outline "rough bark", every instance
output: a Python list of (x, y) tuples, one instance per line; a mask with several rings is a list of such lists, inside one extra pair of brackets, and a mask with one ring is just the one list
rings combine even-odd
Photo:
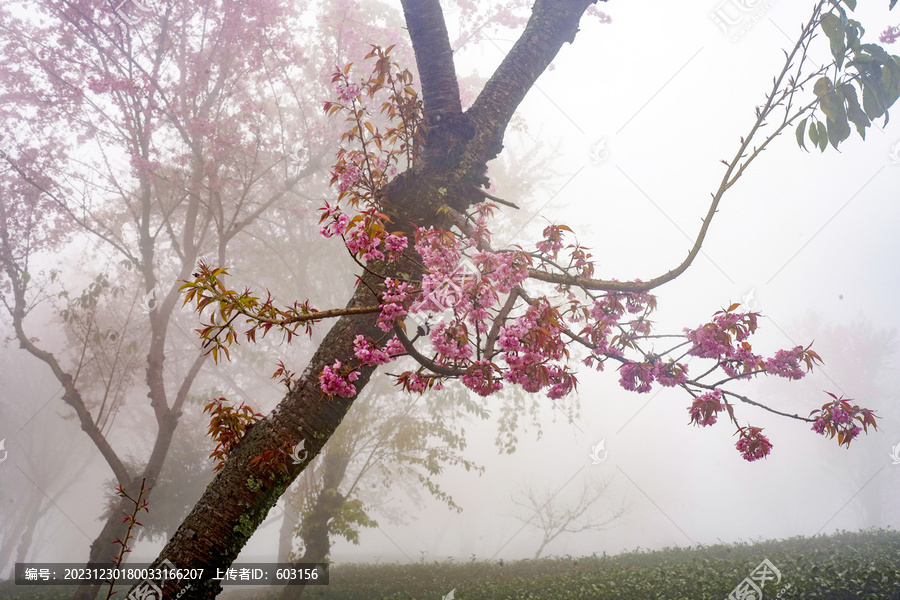
[[(325, 398), (319, 388), (318, 375), (324, 367), (352, 355), (352, 342), (358, 334), (378, 339), (384, 334), (377, 326), (377, 316), (359, 315), (340, 319), (328, 334), (310, 362), (297, 387), (285, 397), (272, 413), (252, 426), (200, 500), (160, 554), (179, 567), (206, 568), (212, 570), (229, 566), (285, 490), (311, 459), (319, 453), (352, 404), (352, 398)], [(301, 465), (290, 465), (290, 475), (285, 475), (276, 469), (250, 465), (251, 460), (266, 451), (292, 446), (306, 439), (307, 460)], [(358, 287), (348, 306), (370, 305), (375, 299), (368, 285), (378, 285), (370, 275)], [(216, 581), (193, 586), (182, 598), (215, 597), (220, 587)], [(367, 382), (373, 369), (365, 366), (355, 384), (360, 390)]]
[[(412, 225), (449, 227), (439, 209), (448, 204), (460, 209), (480, 199), (473, 187), (483, 176), (487, 162), (499, 153), (506, 125), (522, 99), (565, 42), (573, 40), (579, 19), (592, 0), (537, 0), (525, 31), (467, 114), (458, 115), (458, 85), (452, 73), (452, 56), (441, 50), (450, 47), (437, 0), (404, 0), (403, 7), (419, 66), (427, 110), (455, 114), (462, 126), (448, 130), (441, 138), (441, 146), (430, 136), (426, 144), (426, 163), (397, 177), (384, 191), (383, 208), (400, 230), (411, 231)], [(324, 398), (317, 379), (323, 368), (353, 355), (352, 341), (358, 334), (381, 340), (383, 333), (376, 325), (377, 315), (342, 316), (325, 337), (296, 386), (266, 418), (253, 425), (200, 500), (164, 548), (154, 564), (167, 559), (180, 568), (227, 568), (282, 494), (336, 430), (355, 398)], [(308, 457), (302, 465), (289, 465), (289, 474), (249, 465), (253, 458), (297, 443), (305, 438)], [(347, 307), (363, 306), (379, 300), (373, 292), (381, 289), (381, 279), (366, 273)], [(222, 587), (214, 580), (192, 584), (180, 599), (214, 598)], [(389, 277), (401, 271), (416, 274), (415, 265), (369, 265), (369, 269)], [(372, 374), (372, 368), (362, 368), (355, 388), (362, 390)], [(181, 586), (173, 581), (163, 590), (167, 598), (177, 593)]]

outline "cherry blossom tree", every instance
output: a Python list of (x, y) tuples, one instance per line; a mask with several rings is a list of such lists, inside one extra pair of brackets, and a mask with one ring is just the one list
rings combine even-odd
[[(3, 6), (0, 38), (9, 59), (0, 65), (4, 102), (0, 151), (0, 256), (2, 295), (19, 346), (45, 362), (64, 390), (64, 398), (110, 468), (115, 485), (135, 494), (142, 479), (151, 490), (168, 479), (159, 477), (190, 391), (210, 375), (205, 358), (177, 332), (191, 330), (190, 315), (177, 311), (179, 280), (189, 278), (199, 259), (244, 265), (260, 245), (281, 259), (280, 283), (306, 281), (332, 271), (322, 252), (295, 252), (308, 241), (296, 223), (307, 215), (307, 204), (325, 189), (321, 158), (333, 152), (343, 124), (322, 114), (319, 106), (331, 87), (326, 80), (334, 65), (363, 58), (368, 41), (385, 42), (400, 14), (381, 2), (277, 2), (247, 7), (230, 2), (180, 3), (150, 8), (139, 2), (100, 7), (66, 1), (32, 1)], [(112, 542), (125, 534), (120, 515), (129, 506), (118, 498), (91, 550), (90, 561), (104, 561), (117, 549)], [(158, 425), (142, 460), (125, 458), (133, 448), (112, 441), (120, 430), (138, 425), (145, 416)], [(50, 304), (69, 343), (63, 352), (37, 340), (35, 309)], [(66, 253), (88, 240), (87, 283), (64, 261), (42, 274), (41, 253)], [(470, 7), (457, 47), (492, 27)], [(508, 1), (488, 14), (518, 25)], [(393, 55), (411, 64), (411, 48), (400, 45)], [(78, 597), (92, 597), (97, 587), (83, 586)], [(146, 383), (146, 400), (135, 396)]]
[[(756, 113), (756, 120), (730, 160), (687, 258), (667, 272), (646, 281), (599, 280), (590, 254), (565, 224), (549, 224), (533, 247), (494, 248), (489, 226), (514, 204), (488, 192), (487, 163), (502, 151), (504, 134), (516, 108), (565, 43), (577, 43), (578, 23), (593, 3), (589, 0), (537, 1), (519, 39), (469, 107), (463, 112), (449, 39), (439, 0), (404, 0), (404, 17), (416, 58), (419, 80), (392, 58), (391, 48), (372, 47), (372, 75), (361, 79), (349, 64), (332, 73), (337, 96), (323, 106), (327, 113), (348, 123), (330, 180), (337, 195), (322, 208), (321, 231), (326, 238), (339, 238), (359, 265), (356, 289), (344, 308), (316, 309), (308, 299), (279, 308), (272, 297), (229, 289), (227, 268), (202, 264), (181, 289), (204, 320), (200, 333), (205, 350), (217, 358), (227, 358), (241, 340), (252, 342), (274, 332), (289, 342), (323, 320), (337, 319), (303, 372), (290, 382), (290, 390), (277, 408), (255, 423), (228, 454), (221, 471), (158, 557), (178, 566), (220, 568), (229, 565), (281, 495), (329, 439), (377, 370), (388, 363), (412, 365), (395, 379), (410, 394), (443, 387), (455, 380), (484, 398), (510, 385), (557, 400), (569, 396), (577, 386), (577, 366), (617, 371), (622, 388), (645, 394), (655, 385), (682, 388), (690, 400), (686, 409), (693, 424), (706, 427), (728, 419), (736, 428), (736, 450), (749, 462), (767, 457), (773, 446), (760, 427), (739, 420), (739, 404), (750, 404), (791, 419), (846, 446), (876, 423), (874, 412), (835, 395), (808, 416), (786, 414), (734, 391), (729, 384), (768, 375), (796, 381), (822, 360), (809, 345), (764, 352), (752, 346), (760, 314), (732, 305), (678, 335), (655, 334), (650, 319), (657, 302), (651, 291), (683, 274), (698, 254), (721, 199), (760, 154), (782, 133), (794, 132), (800, 146), (837, 147), (851, 134), (851, 123), (863, 137), (872, 120), (885, 116), (900, 94), (900, 62), (876, 45), (862, 43), (862, 26), (851, 17), (854, 1), (818, 3)], [(819, 30), (826, 34), (834, 61), (821, 67), (810, 67), (806, 55)], [(214, 597), (219, 583), (209, 580), (186, 590), (185, 598)], [(307, 459), (294, 465), (287, 450), (303, 442)], [(380, 112), (389, 116), (392, 125), (379, 129), (369, 115)], [(649, 339), (672, 341), (664, 352), (647, 349)], [(709, 365), (688, 373), (687, 356)]]

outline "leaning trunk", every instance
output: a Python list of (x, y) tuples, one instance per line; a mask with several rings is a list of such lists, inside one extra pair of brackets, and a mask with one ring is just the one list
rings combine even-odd
[[(230, 565), (253, 533), (286, 489), (311, 459), (317, 455), (339, 425), (354, 398), (325, 397), (319, 386), (318, 376), (324, 368), (353, 355), (353, 341), (359, 334), (375, 340), (385, 335), (377, 326), (377, 315), (355, 315), (341, 318), (328, 333), (297, 385), (268, 416), (253, 425), (225, 463), (222, 469), (160, 554), (179, 568), (204, 568), (210, 571)], [(368, 275), (358, 287), (348, 307), (366, 306), (378, 301), (368, 287), (376, 290), (380, 282)], [(216, 580), (193, 584), (182, 598), (214, 598), (222, 588)], [(293, 465), (278, 449), (290, 449), (302, 440), (306, 441), (307, 458), (302, 465)], [(359, 390), (366, 384), (374, 368), (360, 367), (360, 375), (355, 384)], [(172, 582), (164, 591), (167, 595), (176, 593), (181, 587)], [(288, 474), (284, 474), (279, 467), (283, 464), (288, 466)], [(256, 458), (262, 458), (261, 462), (250, 464)]]

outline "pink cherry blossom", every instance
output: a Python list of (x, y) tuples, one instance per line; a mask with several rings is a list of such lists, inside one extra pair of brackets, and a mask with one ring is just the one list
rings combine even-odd
[(765, 368), (766, 372), (782, 377), (795, 380), (803, 378), (805, 373), (800, 367), (800, 362), (804, 353), (804, 346), (798, 346), (790, 350), (777, 350), (775, 358), (770, 358), (765, 361)]
[(627, 361), (619, 367), (620, 377), (619, 383), (624, 389), (641, 393), (645, 393), (651, 390), (654, 378), (652, 365), (648, 363), (639, 363), (631, 361)]
[(709, 426), (717, 423), (717, 413), (723, 410), (724, 406), (722, 402), (722, 390), (717, 388), (712, 391), (696, 397), (691, 407), (688, 408), (691, 418), (690, 423), (696, 424), (700, 426)]
[(373, 366), (384, 364), (393, 361), (393, 356), (388, 348), (378, 348), (372, 342), (368, 340), (362, 335), (358, 335), (355, 339), (353, 344), (354, 348), (354, 355), (362, 365)]
[(383, 331), (390, 331), (398, 320), (404, 317), (408, 314), (406, 308), (411, 297), (411, 286), (405, 282), (400, 282), (389, 278), (384, 281), (386, 289), (382, 295), (381, 313), (379, 318), (378, 325)]
[(502, 388), (503, 384), (489, 361), (483, 360), (474, 363), (461, 378), (462, 383), (468, 388), (481, 396), (488, 396)]
[(335, 83), (335, 91), (340, 101), (346, 105), (350, 105), (359, 98), (360, 93), (360, 89), (358, 85), (351, 83)]
[(351, 382), (358, 380), (360, 372), (355, 370), (351, 370), (344, 375), (342, 372), (347, 370), (338, 359), (332, 366), (326, 366), (323, 370), (319, 377), (320, 388), (326, 394), (330, 396), (337, 396), (349, 398), (355, 396), (357, 392), (355, 387)]
[(879, 39), (882, 43), (891, 44), (895, 42), (900, 36), (900, 27), (888, 27), (880, 34)]
[(771, 450), (772, 446), (771, 442), (761, 433), (762, 429), (755, 427), (748, 427), (739, 429), (740, 438), (735, 445), (737, 449), (747, 461), (752, 462), (759, 459), (767, 457)]

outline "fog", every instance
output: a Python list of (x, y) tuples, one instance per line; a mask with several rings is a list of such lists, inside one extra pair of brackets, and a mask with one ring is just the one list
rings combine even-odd
[[(708, 321), (714, 312), (738, 301), (763, 314), (754, 348), (770, 357), (778, 349), (813, 343), (826, 362), (800, 382), (756, 379), (735, 388), (776, 409), (805, 416), (829, 400), (823, 390), (847, 396), (880, 415), (877, 432), (861, 435), (848, 449), (810, 431), (808, 424), (740, 404), (737, 419), (763, 428), (775, 447), (767, 459), (748, 464), (735, 449), (734, 429), (726, 420), (708, 429), (688, 425), (690, 399), (681, 389), (659, 389), (643, 395), (623, 390), (612, 365), (604, 373), (581, 368), (576, 396), (581, 412), (570, 421), (564, 407), (540, 396), (540, 440), (530, 415), (523, 416), (515, 453), (499, 452), (495, 418), (466, 422), (467, 457), (485, 467), (483, 475), (447, 466), (438, 482), (463, 510), (459, 514), (424, 493), (415, 503), (402, 487), (386, 490), (372, 513), (379, 526), (361, 531), (359, 546), (337, 538), (330, 554), (334, 562), (531, 558), (541, 544), (541, 532), (523, 523), (536, 515), (512, 502), (528, 487), (562, 505), (575, 502), (586, 484), (605, 482), (610, 487), (592, 509), (600, 517), (625, 504), (627, 513), (601, 530), (561, 535), (546, 546), (543, 555), (592, 555), (627, 550), (805, 536), (873, 527), (900, 528), (900, 467), (890, 456), (900, 439), (900, 408), (896, 376), (900, 362), (891, 334), (900, 323), (894, 302), (900, 292), (900, 241), (895, 231), (900, 219), (900, 125), (880, 119), (864, 143), (855, 133), (838, 151), (802, 152), (791, 129), (758, 157), (722, 201), (700, 255), (686, 273), (656, 291), (655, 332), (675, 334)], [(526, 196), (499, 176), (494, 194), (518, 203), (520, 210), (504, 209), (494, 240), (530, 247), (549, 221), (570, 225), (597, 260), (597, 277), (648, 280), (676, 267), (687, 254), (725, 169), (753, 118), (811, 6), (784, 0), (760, 3), (745, 33), (725, 35), (712, 18), (716, 3), (608, 3), (601, 6), (614, 19), (610, 25), (586, 19), (573, 45), (566, 45), (519, 109), (528, 131), (510, 133), (504, 142), (511, 157), (541, 156), (539, 184)], [(27, 503), (46, 502), (27, 562), (83, 561), (100, 528), (110, 470), (60, 399), (62, 390), (45, 365), (24, 353), (11, 338), (0, 351), (0, 434), (9, 457), (0, 464), (0, 520), (14, 520)], [(230, 396), (266, 414), (281, 400), (280, 386), (263, 381), (275, 367), (238, 357), (235, 365), (206, 365), (206, 377)], [(512, 32), (465, 47), (455, 58), (459, 75), (489, 75), (515, 40)], [(144, 461), (155, 433), (148, 419), (119, 415), (110, 442)], [(276, 561), (283, 500), (241, 553), (239, 561)], [(304, 295), (344, 304), (353, 283), (334, 289), (331, 278), (297, 285)], [(858, 8), (859, 19), (872, 33), (894, 22), (884, 2)], [(49, 346), (64, 343), (48, 310), (30, 316), (32, 330)], [(248, 269), (233, 270), (235, 285), (274, 289), (280, 284)], [(136, 542), (130, 561), (153, 561), (165, 540)], [(325, 327), (289, 351), (299, 372)], [(184, 309), (180, 329), (188, 337), (195, 316)], [(827, 43), (816, 45), (811, 60), (828, 61)], [(136, 378), (134, 398), (145, 396), (142, 371)], [(497, 412), (502, 399), (490, 398), (485, 406)], [(256, 367), (257, 374), (243, 378), (235, 373)], [(7, 319), (0, 322), (5, 337), (12, 336)], [(447, 6), (451, 27), (459, 9)], [(347, 259), (339, 264), (350, 274), (354, 265)]]

